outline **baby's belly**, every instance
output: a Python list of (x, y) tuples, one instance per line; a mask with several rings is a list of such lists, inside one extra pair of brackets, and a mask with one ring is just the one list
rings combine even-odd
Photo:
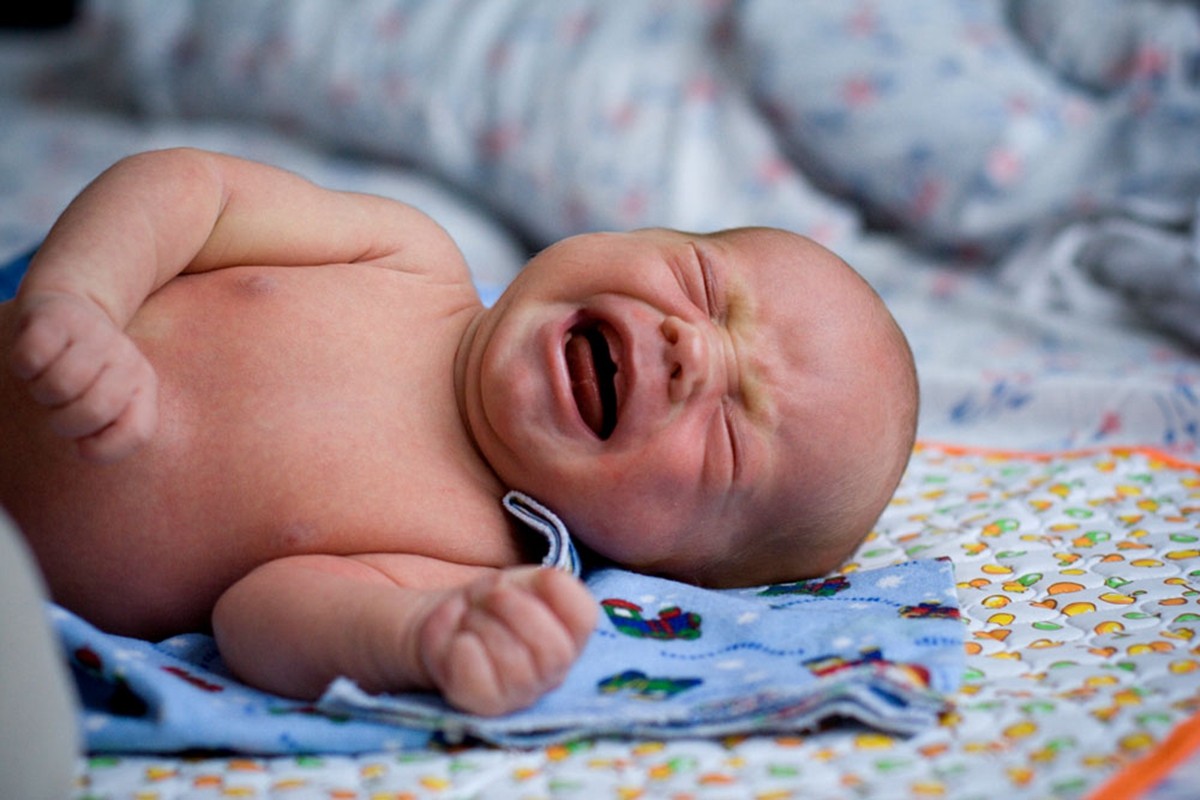
[[(292, 367), (296, 320), (269, 299), (275, 283), (254, 279), (235, 282), (238, 273), (181, 280), (150, 300), (127, 330), (155, 367), (159, 380), (159, 425), (149, 443), (116, 464), (98, 465), (81, 461), (69, 444), (48, 431), (41, 413), (8, 385), (11, 434), (4, 499), (32, 545), (55, 600), (113, 632), (152, 638), (206, 627), (213, 603), (228, 586), (266, 560), (293, 552), (327, 548), (312, 525), (305, 504), (316, 498), (311, 473), (300, 474), (310, 445), (295, 434), (297, 426), (314, 424), (312, 405), (322, 403), (322, 387)], [(310, 344), (305, 368), (319, 372), (325, 353)]]
[(216, 553), (226, 551), (226, 542), (210, 542), (218, 547), (207, 549), (197, 526), (196, 499), (172, 455), (185, 455), (163, 435), (138, 453), (114, 465), (95, 465), (81, 461), (68, 444), (49, 432), (39, 414), (18, 412), (6, 419), (3, 500), (27, 538), (42, 569), (54, 599), (106, 629), (131, 635), (156, 636), (175, 629), (202, 628), (205, 624), (202, 608), (219, 588)]

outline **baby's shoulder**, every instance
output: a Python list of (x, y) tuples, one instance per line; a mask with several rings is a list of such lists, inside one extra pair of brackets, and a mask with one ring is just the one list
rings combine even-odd
[(385, 201), (390, 203), (393, 221), (383, 230), (361, 260), (392, 269), (449, 280), (470, 281), (470, 275), (464, 256), (453, 238), (437, 221), (423, 211), (398, 201)]

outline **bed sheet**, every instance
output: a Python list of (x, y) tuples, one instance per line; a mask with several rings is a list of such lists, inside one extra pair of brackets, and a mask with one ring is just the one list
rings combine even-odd
[(1200, 360), (1186, 344), (1145, 327), (1134, 315), (1094, 318), (1023, 305), (996, 285), (993, 274), (969, 265), (935, 261), (886, 239), (867, 236), (850, 244), (841, 251), (878, 289), (905, 330), (917, 361), (922, 393), (919, 435), (924, 439), (1011, 449), (1061, 450), (1110, 445), (1153, 445), (1182, 456), (1195, 456), (1200, 449)]
[[(508, 283), (527, 258), (526, 248), (504, 225), (467, 198), (453, 192), (430, 176), (409, 168), (352, 158), (334, 151), (322, 150), (255, 126), (221, 122), (145, 121), (111, 108), (95, 108), (52, 101), (39, 102), (20, 95), (6, 97), (0, 91), (0, 262), (5, 263), (36, 246), (71, 199), (95, 176), (122, 157), (145, 150), (182, 146), (207, 148), (281, 166), (326, 186), (393, 197), (418, 207), (438, 221), (456, 241), (479, 287), (490, 295)], [(20, 52), (6, 51), (0, 38), (0, 73), (14, 71)]]
[[(890, 238), (859, 233), (852, 214), (798, 179), (757, 128), (750, 132), (755, 158), (740, 165), (754, 179), (732, 180), (720, 199), (750, 219), (767, 204), (795, 215), (795, 227), (825, 234), (888, 300), (913, 344), (923, 387), (920, 448), (900, 492), (855, 562), (862, 568), (927, 555), (948, 555), (955, 561), (971, 644), (967, 687), (955, 697), (959, 709), (939, 726), (908, 740), (843, 728), (803, 737), (674, 742), (601, 740), (527, 751), (467, 748), (347, 757), (95, 757), (82, 765), (77, 798), (195, 798), (233, 796), (271, 798), (514, 797), (993, 797), (1082, 797), (1159, 744), (1200, 705), (1197, 630), (1199, 477), (1176, 459), (1196, 459), (1200, 436), (1200, 360), (1184, 346), (1125, 319), (1098, 321), (1018, 306), (978, 267), (919, 254)], [(0, 48), (0, 261), (36, 244), (68, 199), (121, 154), (182, 143), (224, 150), (289, 167), (325, 184), (391, 195), (423, 207), (449, 229), (483, 287), (501, 287), (522, 264), (531, 228), (495, 211), (505, 197), (471, 195), (340, 139), (334, 148), (244, 122), (138, 116), (101, 97), (63, 99), (60, 85), (41, 84), (48, 53), (60, 77), (62, 66), (89, 56), (68, 38), (59, 46)], [(560, 222), (643, 221), (657, 210), (611, 183), (597, 198), (552, 197)], [(729, 132), (713, 110), (724, 85), (695, 83), (688, 129), (714, 138)], [(717, 151), (703, 140), (683, 163), (702, 161)], [(1042, 452), (1039, 456), (944, 447), (934, 444)], [(1175, 775), (1176, 788), (1200, 765), (1195, 757)], [(609, 203), (626, 216), (586, 217)], [(621, 104), (614, 102), (608, 122), (620, 122)], [(535, 219), (542, 205), (521, 212)]]

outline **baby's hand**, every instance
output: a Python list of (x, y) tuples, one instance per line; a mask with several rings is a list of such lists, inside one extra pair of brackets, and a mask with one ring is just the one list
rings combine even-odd
[(531, 567), (503, 570), (476, 580), (451, 594), (435, 608), (420, 628), (420, 645), (425, 668), (447, 702), (463, 710), (483, 715), (498, 715), (526, 707), (560, 683), (582, 651), (597, 618), (597, 606), (581, 582), (572, 576), (558, 570)]
[(76, 295), (54, 292), (27, 298), (19, 319), (10, 358), (13, 373), (27, 384), (32, 399), (49, 409), (49, 425), (56, 434), (76, 442), (81, 456), (92, 461), (115, 461), (130, 454), (149, 439), (157, 425), (157, 377), (152, 366), (135, 344), (96, 303)]

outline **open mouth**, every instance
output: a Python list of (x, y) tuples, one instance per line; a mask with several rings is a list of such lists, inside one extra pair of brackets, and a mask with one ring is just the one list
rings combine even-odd
[(611, 332), (597, 320), (583, 320), (568, 331), (564, 346), (565, 356), (573, 397), (581, 418), (600, 440), (607, 440), (612, 434), (617, 422), (618, 402), (615, 379), (618, 369), (612, 353)]

